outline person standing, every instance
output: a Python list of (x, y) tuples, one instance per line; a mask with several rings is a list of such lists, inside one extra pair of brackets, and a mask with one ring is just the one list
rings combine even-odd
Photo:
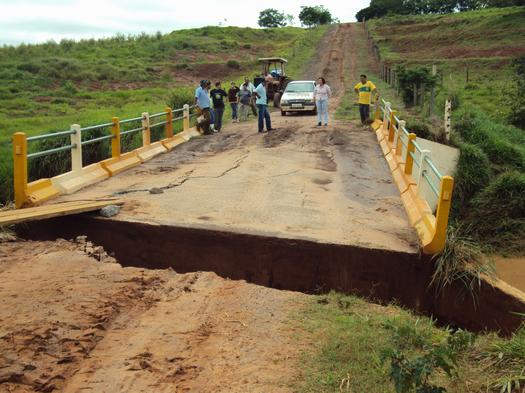
[(230, 104), (232, 111), (232, 122), (239, 122), (238, 115), (239, 94), (240, 90), (236, 85), (235, 82), (231, 82), (231, 86), (229, 90), (228, 91), (228, 100)]
[(324, 126), (328, 126), (328, 105), (329, 99), (332, 94), (330, 87), (326, 83), (325, 79), (323, 77), (319, 77), (316, 85), (314, 89), (314, 99), (316, 104), (317, 112), (318, 122), (317, 126), (321, 126), (324, 120)]
[(204, 134), (209, 134), (213, 132), (210, 129), (211, 118), (210, 107), (210, 100), (208, 90), (208, 80), (201, 80), (200, 84), (195, 91), (195, 104), (197, 107), (197, 113), (200, 118), (202, 115), (202, 120), (197, 122), (197, 130), (203, 129)]
[(255, 86), (253, 85), (248, 77), (245, 77), (245, 83), (247, 86), (248, 91), (252, 94), (252, 98), (250, 102), (250, 106), (252, 110), (253, 115), (256, 116), (257, 116), (256, 100), (254, 95), (253, 95), (255, 88)]
[(226, 92), (222, 89), (220, 80), (215, 83), (215, 87), (210, 93), (213, 102), (214, 112), (215, 128), (216, 132), (220, 132), (222, 127), (222, 120), (225, 106), (224, 101), (224, 97), (228, 96)]
[(268, 132), (274, 130), (271, 126), (271, 120), (269, 112), (267, 106), (267, 93), (266, 88), (267, 80), (265, 79), (254, 89), (254, 94), (257, 98), (256, 103), (258, 110), (258, 132), (260, 133), (264, 132), (264, 122), (266, 122), (266, 128)]
[(252, 95), (253, 94), (249, 91), (246, 83), (243, 83), (239, 94), (240, 108), (240, 121), (247, 121), (248, 119), (248, 114), (251, 107)]
[(362, 74), (360, 77), (360, 82), (355, 85), (354, 89), (358, 96), (359, 110), (360, 114), (361, 122), (364, 126), (368, 122), (370, 113), (370, 108), (372, 96), (372, 93), (376, 92), (377, 96), (379, 96), (375, 84), (368, 80), (366, 75)]

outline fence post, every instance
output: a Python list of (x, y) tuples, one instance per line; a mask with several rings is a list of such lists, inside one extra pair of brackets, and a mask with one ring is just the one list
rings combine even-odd
[(150, 128), (150, 124), (149, 113), (145, 112), (143, 113), (142, 114), (142, 131), (143, 147), (145, 146), (149, 146), (151, 142)]
[(402, 148), (403, 146), (402, 141), (403, 129), (406, 125), (406, 121), (401, 119), (398, 125), (398, 131), (396, 137), (396, 145), (395, 143), (396, 149), (396, 155), (400, 156), (402, 153)]
[(411, 153), (414, 153), (415, 149), (415, 148), (414, 144), (413, 144), (417, 137), (415, 133), (409, 133), (408, 137), (407, 150), (405, 160), (405, 174), (407, 174), (411, 175), (413, 170), (413, 158)]
[(189, 129), (190, 127), (190, 112), (189, 114), (190, 109), (188, 104), (184, 104), (183, 109), (183, 129), (184, 131)]
[(165, 108), (166, 116), (166, 120), (167, 122), (165, 128), (165, 138), (169, 138), (173, 137), (173, 115), (172, 108), (168, 107)]
[(26, 133), (18, 132), (12, 135), (13, 151), (13, 164), (14, 186), (15, 204), (16, 208), (20, 208), (26, 202), (27, 198), (28, 167), (27, 166), (27, 138)]
[(113, 136), (111, 142), (112, 158), (116, 158), (120, 157), (121, 151), (121, 142), (120, 125), (119, 118), (117, 117), (113, 117), (112, 120), (112, 125), (111, 132)]
[(454, 180), (449, 176), (443, 176), (441, 180), (439, 196), (437, 205), (434, 236), (430, 246), (432, 249), (427, 251), (434, 253), (442, 251), (446, 243), (446, 237), (449, 215), (451, 205)]
[(445, 103), (445, 112), (444, 116), (445, 130), (445, 137), (446, 141), (450, 141), (451, 125), (451, 102), (448, 98)]
[(395, 121), (394, 117), (397, 113), (397, 111), (393, 110), (390, 111), (389, 128), (389, 132), (388, 141), (393, 143), (395, 130), (394, 125)]
[(75, 132), (70, 135), (71, 145), (77, 147), (71, 148), (71, 171), (75, 173), (80, 173), (82, 169), (82, 146), (81, 127), (77, 124), (73, 124), (70, 129)]

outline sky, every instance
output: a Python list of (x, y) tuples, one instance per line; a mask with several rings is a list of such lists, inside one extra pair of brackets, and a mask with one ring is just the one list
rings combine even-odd
[(357, 11), (368, 6), (370, 0), (353, 0), (349, 1), (333, 0), (315, 1), (267, 0), (263, 2), (231, 0), (200, 0), (196, 1), (156, 0), (141, 1), (135, 0), (0, 0), (0, 44), (15, 45), (21, 43), (36, 43), (51, 40), (93, 38), (107, 37), (120, 33), (126, 34), (153, 33), (160, 31), (165, 34), (174, 30), (212, 25), (251, 27), (258, 27), (257, 22), (259, 12), (266, 8), (275, 8), (288, 14), (294, 15), (297, 27), (299, 26), (298, 15), (301, 6), (325, 5), (331, 12), (333, 17), (339, 18), (340, 22), (353, 22)]

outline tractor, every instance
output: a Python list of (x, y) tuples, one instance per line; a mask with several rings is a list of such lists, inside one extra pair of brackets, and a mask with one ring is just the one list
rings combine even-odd
[(274, 107), (279, 108), (282, 95), (286, 87), (290, 80), (286, 75), (285, 70), (286, 59), (280, 58), (259, 58), (258, 60), (262, 65), (262, 71), (261, 75), (254, 78), (254, 86), (258, 86), (264, 80), (266, 76), (271, 76), (272, 80), (267, 83), (267, 95), (268, 101), (273, 101)]

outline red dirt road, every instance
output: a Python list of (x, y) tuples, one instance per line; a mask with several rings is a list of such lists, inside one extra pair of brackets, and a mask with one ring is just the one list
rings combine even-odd
[(62, 240), (54, 242), (20, 242), (0, 244), (0, 392), (80, 392), (292, 392), (286, 385), (294, 371), (294, 361), (300, 348), (293, 326), (288, 322), (291, 310), (298, 310), (306, 300), (306, 295), (270, 289), (236, 281), (225, 280), (211, 273), (178, 274), (169, 270), (148, 270), (122, 267), (115, 263), (100, 263), (79, 250), (76, 244)]

